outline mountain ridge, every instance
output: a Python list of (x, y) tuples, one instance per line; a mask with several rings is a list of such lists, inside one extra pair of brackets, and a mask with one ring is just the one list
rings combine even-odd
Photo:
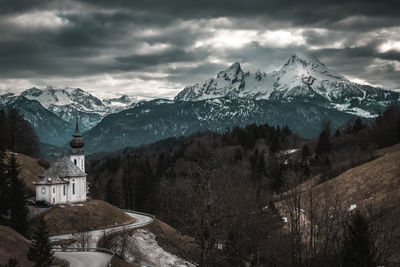
[(47, 87), (42, 89), (34, 87), (22, 91), (18, 96), (11, 93), (0, 95), (0, 103), (6, 104), (10, 99), (14, 98), (23, 97), (29, 100), (33, 100), (37, 101), (46, 109), (58, 116), (66, 122), (70, 124), (74, 123), (76, 117), (80, 117), (81, 130), (84, 131), (88, 130), (93, 127), (104, 117), (112, 113), (118, 112), (131, 106), (136, 100), (124, 94), (120, 98), (100, 99), (86, 91), (85, 91), (80, 88), (73, 88), (69, 87), (61, 88), (56, 88), (48, 85)]
[(241, 69), (240, 63), (236, 62), (229, 66), (224, 70), (219, 72), (215, 77), (207, 80), (202, 84), (197, 84), (185, 87), (174, 99), (176, 101), (197, 101), (222, 97), (237, 98), (248, 98), (256, 100), (262, 99), (267, 100), (285, 102), (289, 102), (317, 100), (322, 106), (334, 108), (345, 112), (363, 117), (372, 117), (376, 116), (381, 108), (388, 105), (388, 102), (398, 102), (399, 98), (399, 93), (397, 92), (351, 82), (343, 76), (330, 69), (317, 58), (313, 56), (295, 54), (290, 56), (284, 65), (278, 70), (268, 73), (257, 71), (255, 73), (245, 72)]
[[(87, 139), (88, 152), (110, 151), (153, 142), (166, 138), (187, 135), (197, 131), (208, 130), (222, 132), (229, 128), (251, 124), (287, 125), (304, 137), (312, 137), (318, 134), (323, 121), (331, 120), (333, 127), (339, 127), (355, 116), (359, 116), (368, 119), (376, 116), (390, 104), (398, 104), (400, 93), (370, 86), (353, 83), (341, 75), (331, 70), (315, 57), (291, 55), (279, 70), (269, 73), (258, 71), (254, 73), (243, 71), (239, 62), (235, 62), (212, 78), (203, 83), (185, 87), (173, 100), (159, 99), (137, 102), (128, 96), (124, 96), (102, 100), (79, 88), (69, 88), (59, 89), (51, 87), (44, 89), (33, 88), (26, 90), (19, 95), (7, 94), (0, 96), (0, 108), (17, 107), (23, 111), (24, 115), (34, 126), (41, 142), (63, 147), (70, 138), (73, 123), (78, 115), (81, 129)], [(35, 121), (39, 117), (45, 118)]]

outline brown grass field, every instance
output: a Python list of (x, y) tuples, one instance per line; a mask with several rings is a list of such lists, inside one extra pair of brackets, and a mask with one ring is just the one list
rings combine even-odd
[(83, 205), (69, 206), (56, 206), (48, 210), (33, 220), (32, 225), (36, 225), (39, 221), (40, 216), (43, 216), (48, 226), (51, 235), (57, 235), (98, 229), (102, 229), (115, 226), (133, 223), (135, 220), (121, 210), (102, 200), (88, 200)]

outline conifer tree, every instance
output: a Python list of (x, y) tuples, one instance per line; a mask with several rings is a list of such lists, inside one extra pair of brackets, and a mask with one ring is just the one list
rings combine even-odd
[(18, 267), (21, 265), (18, 265), (18, 261), (14, 258), (10, 258), (7, 264), (1, 265), (0, 266), (1, 267)]
[(368, 220), (358, 212), (357, 212), (352, 219), (351, 223), (348, 229), (344, 245), (343, 252), (343, 267), (356, 267), (360, 266), (365, 267), (370, 267), (374, 266), (373, 261), (373, 255), (371, 247), (371, 241), (369, 231), (369, 227)]
[(53, 255), (54, 253), (52, 250), (49, 239), (49, 233), (46, 224), (42, 216), (39, 223), (37, 228), (33, 234), (31, 247), (30, 247), (27, 255), (29, 260), (35, 263), (34, 267), (46, 267), (50, 266), (54, 259)]
[(7, 215), (10, 207), (9, 208), (9, 203), (8, 199), (9, 195), (9, 183), (8, 178), (6, 174), (6, 165), (4, 161), (5, 161), (5, 154), (1, 147), (0, 150), (0, 204), (1, 202), (0, 209), (0, 222), (2, 222), (2, 215)]
[(310, 169), (309, 167), (311, 163), (311, 152), (307, 144), (305, 144), (302, 149), (302, 162), (303, 172), (304, 176), (308, 177), (310, 174)]
[(25, 204), (24, 198), (25, 188), (25, 184), (23, 180), (19, 178), (20, 171), (20, 167), (14, 154), (11, 154), (8, 160), (7, 173), (8, 178), (10, 182), (10, 193), (9, 197), (10, 203), (10, 210), (11, 220), (10, 218), (11, 227), (13, 228), (21, 234), (26, 235), (28, 228), (28, 211)]
[(317, 143), (316, 154), (319, 156), (325, 154), (327, 154), (331, 152), (332, 146), (330, 139), (330, 132), (329, 128), (324, 128), (326, 129), (323, 129), (319, 136)]

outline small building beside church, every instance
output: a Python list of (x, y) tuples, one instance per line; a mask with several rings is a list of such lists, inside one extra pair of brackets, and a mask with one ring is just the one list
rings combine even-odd
[(84, 143), (78, 125), (78, 121), (76, 121), (76, 128), (72, 140), (69, 142), (71, 149), (69, 157), (63, 154), (40, 176), (40, 182), (35, 183), (36, 189), (36, 200), (45, 200), (52, 204), (65, 204), (85, 201), (87, 195), (85, 165), (85, 154), (83, 149)]

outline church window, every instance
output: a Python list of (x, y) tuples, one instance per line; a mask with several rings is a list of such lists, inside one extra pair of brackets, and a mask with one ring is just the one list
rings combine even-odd
[(53, 193), (55, 193), (55, 187), (53, 187)]
[(74, 164), (77, 165), (77, 161), (78, 160), (74, 159)]
[(72, 190), (73, 192), (71, 193), (75, 194), (75, 184), (73, 182), (72, 186)]
[(66, 195), (65, 186), (64, 184), (63, 189), (63, 195), (65, 196)]

